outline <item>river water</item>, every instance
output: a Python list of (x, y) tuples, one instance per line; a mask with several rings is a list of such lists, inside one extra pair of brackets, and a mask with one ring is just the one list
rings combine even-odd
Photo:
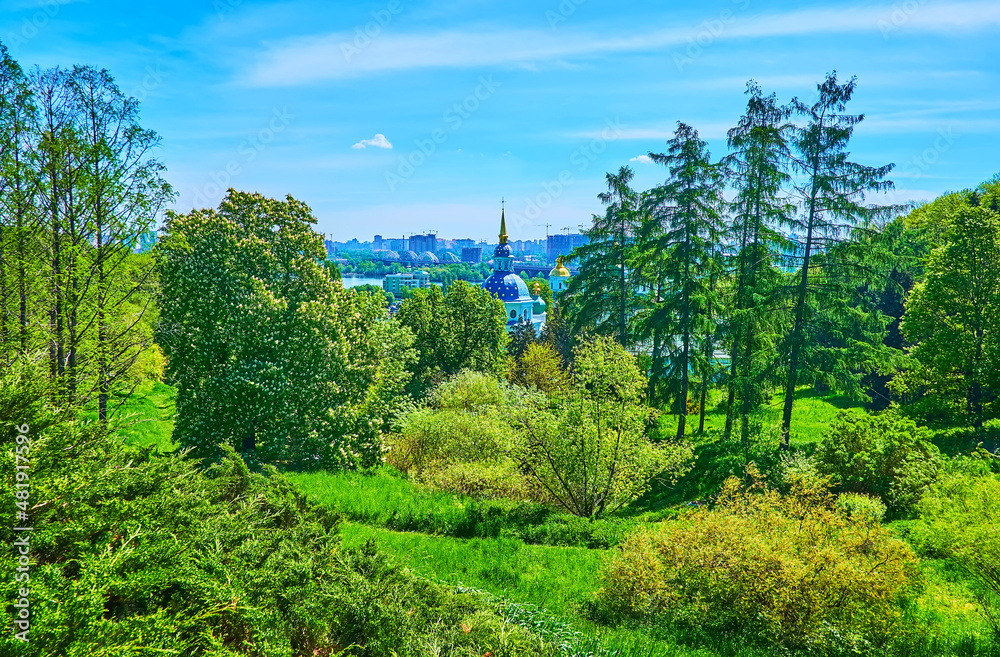
[(368, 284), (382, 287), (383, 279), (382, 277), (373, 277), (357, 275), (349, 273), (342, 274), (342, 281), (345, 289)]

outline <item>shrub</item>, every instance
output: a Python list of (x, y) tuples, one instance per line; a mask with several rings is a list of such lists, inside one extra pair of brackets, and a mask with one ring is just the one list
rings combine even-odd
[(911, 528), (910, 539), (921, 552), (930, 556), (953, 559), (978, 583), (977, 595), (984, 615), (997, 638), (1000, 638), (1000, 530), (1000, 479), (993, 475), (975, 476), (964, 473), (954, 473), (943, 477), (929, 488), (918, 506), (920, 518)]
[[(451, 655), (553, 655), (557, 650), (506, 619), (494, 605), (416, 577), (385, 559), (372, 545), (346, 551), (339, 542), (336, 517), (304, 499), (284, 477), (269, 467), (264, 474), (252, 473), (230, 447), (222, 461), (206, 470), (184, 456), (131, 446), (105, 434), (100, 423), (83, 424), (43, 406), (44, 389), (22, 372), (0, 371), (0, 542), (11, 545), (14, 525), (14, 424), (30, 425), (31, 547), (30, 594), (32, 621), (26, 646), (7, 633), (0, 640), (0, 654), (71, 657), (166, 654), (205, 657), (329, 655), (339, 653), (361, 656), (430, 654), (433, 649)], [(0, 560), (0, 596), (16, 601), (15, 554), (6, 550)], [(4, 624), (10, 628), (12, 605), (4, 609)]]
[(470, 371), (464, 371), (444, 382), (430, 394), (428, 407), (412, 411), (402, 420), (400, 432), (390, 438), (387, 459), (389, 463), (415, 480), (447, 491), (479, 497), (507, 497), (525, 500), (532, 495), (529, 484), (521, 473), (513, 455), (517, 452), (517, 435), (511, 426), (510, 419), (518, 408), (533, 408), (540, 403), (541, 395), (505, 383), (489, 375)]
[(901, 414), (894, 407), (882, 413), (861, 416), (850, 412), (841, 412), (818, 446), (815, 456), (817, 471), (832, 476), (838, 491), (858, 493), (879, 497), (892, 513), (901, 514), (911, 510), (927, 487), (937, 476), (941, 466), (941, 458), (938, 450), (929, 440), (929, 433)]
[(866, 495), (854, 493), (845, 493), (836, 497), (836, 510), (849, 519), (858, 522), (875, 525), (880, 524), (884, 518), (887, 510), (885, 505), (880, 499)]
[(671, 442), (656, 444), (647, 435), (655, 421), (656, 412), (642, 404), (645, 382), (633, 356), (611, 338), (598, 337), (575, 348), (574, 390), (554, 409), (520, 407), (516, 420), (523, 442), (518, 459), (521, 468), (544, 494), (539, 493), (537, 500), (550, 502), (575, 515), (591, 518), (614, 512), (640, 497), (649, 487), (654, 478), (674, 482), (692, 466), (693, 454), (690, 445)]
[(626, 541), (607, 569), (598, 604), (606, 613), (658, 620), (705, 633), (735, 632), (762, 643), (779, 643), (790, 649), (807, 649), (820, 653), (884, 645), (905, 632), (904, 608), (919, 586), (919, 568), (912, 551), (869, 517), (850, 517), (837, 509), (828, 490), (800, 481), (786, 497), (756, 480), (748, 487), (733, 477), (726, 482), (713, 510), (699, 509), (654, 529), (638, 531)]

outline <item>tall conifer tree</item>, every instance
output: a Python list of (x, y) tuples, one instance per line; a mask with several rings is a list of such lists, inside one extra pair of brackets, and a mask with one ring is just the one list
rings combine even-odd
[(697, 339), (711, 329), (706, 324), (715, 293), (710, 284), (714, 258), (722, 229), (721, 213), (723, 176), (719, 167), (711, 163), (706, 143), (700, 139), (696, 130), (689, 125), (679, 122), (673, 138), (668, 141), (666, 153), (649, 153), (652, 160), (669, 168), (669, 176), (664, 184), (651, 190), (648, 195), (649, 219), (663, 228), (656, 247), (666, 255), (663, 303), (672, 329), (670, 376), (677, 382), (674, 409), (678, 416), (677, 438), (682, 438), (685, 431), (690, 371)]

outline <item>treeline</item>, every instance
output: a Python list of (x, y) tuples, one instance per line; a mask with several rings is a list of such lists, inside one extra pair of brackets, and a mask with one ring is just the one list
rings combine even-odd
[(480, 282), (490, 275), (490, 267), (484, 263), (473, 264), (465, 263), (446, 263), (437, 265), (429, 264), (415, 264), (409, 267), (400, 263), (387, 263), (380, 261), (373, 261), (368, 256), (353, 254), (346, 254), (347, 261), (337, 266), (344, 273), (352, 273), (364, 276), (382, 277), (394, 273), (406, 273), (414, 268), (429, 272), (432, 281), (441, 283), (446, 286), (458, 279), (469, 282)]
[[(818, 85), (813, 101), (795, 99), (785, 105), (750, 81), (746, 112), (728, 133), (728, 155), (715, 161), (693, 127), (680, 122), (664, 153), (649, 153), (650, 158), (668, 169), (665, 183), (642, 193), (630, 187), (634, 172), (626, 166), (607, 176), (608, 190), (599, 197), (608, 207), (587, 232), (591, 243), (573, 252), (582, 272), (570, 282), (564, 312), (576, 336), (590, 331), (613, 336), (624, 346), (646, 356), (649, 374), (647, 397), (652, 405), (669, 404), (678, 416), (677, 437), (684, 435), (688, 408), (700, 406), (702, 429), (708, 391), (713, 384), (723, 385), (727, 437), (737, 430), (745, 443), (760, 425), (760, 414), (777, 389), (783, 393), (781, 429), (783, 445), (788, 446), (796, 389), (804, 384), (861, 398), (868, 393), (874, 407), (886, 407), (890, 400), (947, 392), (950, 410), (938, 403), (936, 420), (969, 420), (978, 428), (990, 414), (982, 410), (996, 398), (996, 378), (985, 375), (997, 332), (987, 307), (996, 310), (1000, 278), (987, 265), (996, 243), (996, 183), (940, 201), (930, 228), (916, 219), (930, 211), (902, 217), (911, 208), (874, 202), (894, 185), (888, 178), (893, 165), (868, 166), (850, 160), (849, 147), (855, 128), (865, 116), (848, 111), (856, 81), (839, 82), (834, 72)], [(929, 275), (909, 299), (910, 288), (924, 279), (924, 261), (934, 248), (929, 267), (944, 271), (965, 263), (960, 283)], [(955, 308), (951, 293), (924, 291), (930, 285), (973, 287), (972, 307)], [(955, 311), (970, 319), (956, 328)], [(953, 405), (964, 396), (965, 410)]]
[(138, 101), (123, 94), (107, 71), (82, 66), (25, 72), (0, 43), (0, 362), (9, 365), (19, 354), (46, 358), (55, 401), (70, 405), (96, 402), (100, 419), (105, 421), (114, 392), (127, 391), (145, 370), (159, 367), (151, 338), (152, 260), (132, 253), (138, 236), (152, 227), (159, 212), (174, 194), (161, 175), (164, 169), (153, 153), (160, 141), (156, 134), (139, 126)]

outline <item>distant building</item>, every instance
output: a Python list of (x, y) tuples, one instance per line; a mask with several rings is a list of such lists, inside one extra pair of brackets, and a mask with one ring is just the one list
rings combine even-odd
[(475, 240), (469, 239), (455, 239), (454, 244), (456, 249), (467, 248), (471, 248), (477, 245), (476, 244)]
[(549, 262), (554, 262), (559, 255), (569, 255), (576, 247), (585, 245), (589, 243), (587, 236), (580, 234), (556, 234), (548, 236), (546, 244), (546, 256)]
[(561, 293), (567, 289), (571, 274), (564, 264), (563, 255), (558, 255), (556, 267), (549, 272), (549, 285), (554, 295)]
[(387, 275), (383, 281), (383, 289), (399, 297), (403, 287), (411, 289), (427, 288), (431, 285), (429, 273), (422, 271), (415, 271), (405, 273), (391, 274)]
[(387, 240), (383, 239), (383, 244), (388, 243), (388, 249), (394, 251), (398, 252), (402, 252), (407, 250), (407, 241), (404, 236), (404, 238), (390, 238)]
[[(523, 279), (513, 272), (513, 258), (506, 229), (504, 213), (502, 209), (499, 243), (494, 250), (494, 271), (482, 284), (482, 288), (503, 301), (507, 314), (507, 330), (511, 331), (521, 322), (529, 322), (537, 334), (540, 334), (545, 320), (544, 303), (539, 304), (540, 298), (532, 297)], [(542, 311), (536, 315), (536, 309)]]
[(387, 250), (383, 244), (383, 237), (380, 235), (375, 235), (373, 242), (373, 250), (378, 251)]
[(437, 251), (437, 237), (433, 234), (425, 235), (410, 235), (408, 249), (418, 253), (430, 252), (434, 255)]
[[(482, 247), (473, 247), (463, 247), (461, 251), (461, 261), (465, 263), (477, 264), (482, 262), (482, 255), (483, 251)], [(467, 240), (471, 242), (473, 240)]]

